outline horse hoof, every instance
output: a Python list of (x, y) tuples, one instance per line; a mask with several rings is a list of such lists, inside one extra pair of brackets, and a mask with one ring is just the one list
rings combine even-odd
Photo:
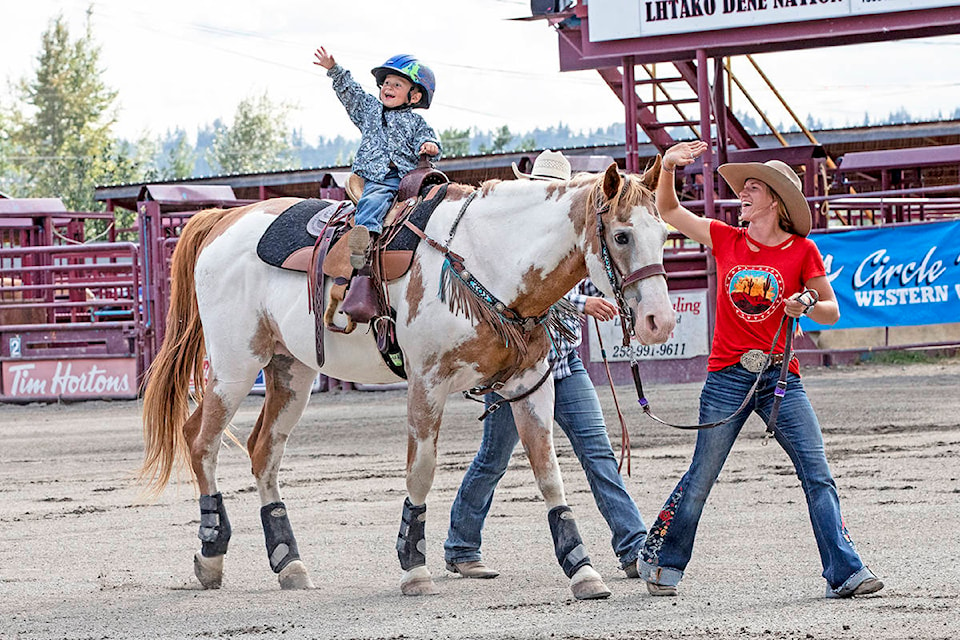
[(405, 573), (401, 583), (401, 591), (403, 595), (413, 596), (437, 595), (439, 591), (433, 581), (430, 573), (426, 568), (421, 566), (413, 569)]
[(204, 557), (201, 553), (196, 553), (194, 557), (194, 571), (197, 578), (205, 589), (220, 589), (222, 582), (224, 556)]
[(588, 565), (580, 568), (571, 580), (571, 590), (576, 599), (581, 600), (604, 599), (610, 596), (611, 593), (604, 583), (601, 577), (593, 568)]
[(305, 567), (301, 561), (297, 560), (287, 565), (278, 575), (279, 584), (282, 590), (304, 590), (313, 589), (314, 585), (311, 580)]

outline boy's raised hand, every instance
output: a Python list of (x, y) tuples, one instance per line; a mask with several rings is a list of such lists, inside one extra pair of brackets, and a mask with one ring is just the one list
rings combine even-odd
[(326, 52), (325, 48), (321, 46), (315, 53), (315, 59), (314, 64), (321, 66), (328, 70), (333, 68), (336, 63), (334, 57)]

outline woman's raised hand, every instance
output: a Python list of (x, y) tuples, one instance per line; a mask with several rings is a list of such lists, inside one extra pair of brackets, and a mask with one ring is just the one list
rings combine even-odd
[(666, 151), (662, 160), (665, 170), (672, 172), (678, 166), (686, 166), (692, 164), (696, 158), (703, 154), (710, 146), (705, 142), (700, 140), (689, 142), (682, 142), (675, 145)]

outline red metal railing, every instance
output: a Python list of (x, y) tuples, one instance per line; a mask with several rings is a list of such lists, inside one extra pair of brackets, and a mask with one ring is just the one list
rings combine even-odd
[[(33, 365), (39, 370), (48, 365), (70, 370), (71, 363), (79, 363), (100, 373), (109, 372), (108, 363), (129, 363), (122, 366), (131, 378), (122, 392), (101, 394), (91, 393), (93, 397), (135, 397), (138, 377), (144, 364), (142, 356), (143, 333), (139, 249), (134, 243), (100, 243), (93, 244), (0, 249), (0, 362), (5, 372), (0, 381), (0, 400), (32, 400), (51, 399), (50, 394), (25, 397), (22, 393), (10, 393), (13, 369), (21, 370)], [(65, 388), (51, 397), (64, 397)], [(60, 375), (63, 385), (67, 375)]]

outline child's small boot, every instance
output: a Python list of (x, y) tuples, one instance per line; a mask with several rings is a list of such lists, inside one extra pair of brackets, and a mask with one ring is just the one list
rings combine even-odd
[(371, 235), (367, 227), (363, 225), (359, 225), (350, 230), (347, 240), (350, 253), (350, 261), (351, 267), (358, 270), (364, 267), (367, 261), (366, 257)]

